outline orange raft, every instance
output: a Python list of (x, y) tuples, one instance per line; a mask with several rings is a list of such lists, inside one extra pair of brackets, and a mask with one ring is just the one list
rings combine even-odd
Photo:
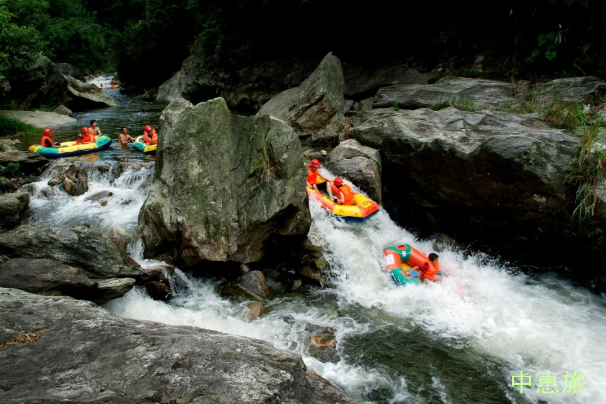
[(385, 261), (385, 270), (390, 273), (394, 281), (400, 285), (413, 284), (420, 285), (421, 283), (419, 272), (411, 269), (416, 266), (421, 267), (426, 264), (433, 268), (433, 265), (427, 256), (415, 248), (407, 244), (403, 244), (386, 247), (383, 252)]
[[(343, 219), (343, 220), (360, 222), (366, 220), (379, 211), (380, 207), (377, 203), (365, 196), (359, 193), (355, 193), (353, 204), (350, 206), (340, 205), (329, 199), (328, 196), (309, 187), (307, 187), (307, 191), (309, 198), (318, 201), (327, 210), (333, 215)], [(317, 183), (319, 184), (327, 181), (319, 176), (318, 175)]]

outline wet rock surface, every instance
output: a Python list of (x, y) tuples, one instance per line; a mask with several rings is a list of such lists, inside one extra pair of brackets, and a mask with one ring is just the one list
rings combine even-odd
[(220, 287), (219, 292), (223, 297), (234, 297), (246, 299), (253, 299), (259, 301), (271, 300), (274, 296), (274, 294), (267, 284), (265, 277), (261, 271), (252, 271), (243, 275), (236, 280)]
[(275, 96), (260, 109), (256, 116), (270, 115), (283, 120), (293, 127), (296, 131), (312, 135), (312, 144), (317, 145), (334, 143), (342, 132), (345, 123), (344, 112), (344, 81), (340, 60), (330, 53), (322, 61), (316, 70), (298, 87), (289, 89)]
[(329, 327), (323, 327), (311, 324), (306, 324), (305, 331), (309, 333), (310, 339), (308, 349), (308, 354), (323, 362), (337, 363), (339, 359), (336, 349), (337, 343), (335, 336), (336, 330)]
[(0, 234), (0, 252), (11, 257), (36, 258), (49, 258), (74, 267), (81, 268), (86, 275), (94, 279), (104, 279), (118, 277), (128, 277), (141, 275), (141, 270), (125, 264), (118, 249), (109, 239), (98, 232), (82, 226), (71, 227), (58, 225), (32, 224), (27, 224), (5, 233)]
[(156, 159), (155, 180), (139, 217), (140, 230), (148, 256), (170, 255), (186, 267), (205, 260), (219, 262), (232, 261), (245, 263), (259, 261), (263, 256), (265, 242), (272, 234), (297, 237), (306, 233), (310, 222), (300, 144), (295, 132), (283, 122), (267, 116), (251, 118), (231, 115), (223, 99), (219, 98), (195, 106), (183, 99), (172, 102), (163, 113), (162, 135)]
[(30, 195), (26, 193), (11, 193), (0, 195), (0, 227), (5, 228), (10, 228), (19, 224), (23, 218), (30, 201)]
[(14, 404), (27, 402), (66, 403), (98, 402), (122, 404), (138, 402), (237, 403), (353, 403), (312, 372), (307, 373), (301, 358), (293, 354), (273, 348), (270, 344), (252, 339), (234, 336), (192, 327), (178, 327), (149, 322), (140, 322), (115, 316), (89, 303), (64, 297), (48, 297), (35, 295), (12, 289), (0, 289), (0, 341), (4, 342), (25, 334), (37, 335), (28, 342), (7, 347), (0, 351), (0, 381), (3, 403)]

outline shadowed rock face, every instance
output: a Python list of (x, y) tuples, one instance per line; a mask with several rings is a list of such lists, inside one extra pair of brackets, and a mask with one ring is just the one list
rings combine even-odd
[(335, 175), (345, 178), (351, 181), (363, 191), (367, 193), (369, 197), (378, 203), (382, 203), (381, 166), (381, 159), (380, 152), (376, 149), (361, 145), (356, 139), (348, 139), (337, 146), (330, 154), (327, 166)]
[(345, 123), (344, 112), (344, 80), (339, 59), (329, 53), (322, 61), (316, 70), (298, 87), (289, 89), (275, 96), (260, 109), (256, 116), (270, 115), (285, 121), (297, 131), (312, 135), (313, 142), (319, 144), (333, 142), (342, 131)]
[(67, 82), (67, 90), (71, 99), (67, 104), (69, 108), (75, 111), (81, 111), (91, 109), (117, 106), (116, 102), (100, 88), (93, 84), (80, 81), (70, 76), (66, 76)]
[(26, 193), (13, 193), (7, 194), (0, 195), (0, 227), (7, 228), (14, 227), (21, 221), (30, 201), (30, 195)]
[[(441, 231), (502, 248), (512, 247), (510, 254), (533, 250), (547, 252), (552, 257), (568, 242), (584, 243), (572, 230), (570, 214), (574, 199), (569, 186), (565, 184), (564, 177), (575, 154), (576, 137), (565, 131), (553, 129), (533, 117), (486, 111), (471, 113), (449, 108), (437, 112), (426, 109), (411, 111), (375, 110), (360, 114), (354, 124), (354, 136), (362, 143), (381, 150), (383, 169), (383, 198), (385, 206), (399, 223), (409, 226), (417, 226), (427, 231)], [(593, 247), (603, 245), (603, 236), (593, 238)]]
[(526, 100), (527, 83), (516, 86), (510, 83), (501, 82), (490, 80), (462, 78), (453, 78), (440, 81), (434, 84), (427, 85), (421, 84), (399, 84), (379, 89), (376, 95), (374, 104), (374, 108), (393, 107), (396, 103), (400, 108), (411, 109), (429, 107), (436, 104), (469, 101), (482, 108), (492, 108), (505, 105), (512, 106), (523, 105)]
[(178, 327), (148, 322), (140, 322), (115, 316), (93, 304), (64, 297), (44, 297), (15, 290), (0, 288), (0, 345), (24, 334), (34, 334), (37, 340), (0, 349), (0, 380), (2, 403), (9, 404), (42, 402), (51, 404), (92, 402), (117, 404), (171, 402), (196, 404), (209, 403), (225, 404), (242, 403), (320, 403), (353, 403), (313, 373), (307, 372), (301, 358), (260, 341), (191, 327)]
[(29, 258), (47, 258), (55, 260), (61, 263), (81, 268), (88, 277), (95, 279), (103, 279), (117, 277), (141, 276), (142, 270), (125, 265), (119, 250), (108, 238), (95, 231), (85, 227), (52, 226), (41, 224), (21, 225), (13, 230), (0, 234), (0, 252), (9, 256)]
[(232, 115), (221, 97), (195, 106), (183, 99), (173, 101), (165, 110), (162, 117), (161, 135), (157, 155), (155, 177), (149, 196), (140, 213), (139, 223), (147, 254), (153, 256), (168, 254), (187, 265), (192, 265), (202, 260), (248, 262), (261, 260), (265, 242), (272, 234), (301, 236), (307, 233), (310, 221), (305, 185), (305, 174), (298, 137), (286, 123), (267, 116), (251, 118)]

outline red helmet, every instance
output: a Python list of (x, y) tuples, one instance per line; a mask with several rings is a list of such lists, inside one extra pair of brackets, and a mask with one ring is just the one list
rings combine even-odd
[(43, 135), (47, 136), (52, 134), (53, 132), (52, 130), (47, 128), (48, 129), (44, 129), (43, 131)]
[(337, 177), (333, 182), (335, 186), (339, 187), (343, 185), (343, 180), (341, 178)]
[(320, 168), (321, 166), (321, 165), (318, 159), (312, 159), (310, 165), (313, 167)]
[(83, 134), (87, 134), (89, 132), (89, 128), (87, 127), (83, 127), (81, 131)]
[(147, 126), (146, 125), (144, 129), (145, 131), (146, 132), (151, 132), (153, 130), (152, 126), (148, 125)]

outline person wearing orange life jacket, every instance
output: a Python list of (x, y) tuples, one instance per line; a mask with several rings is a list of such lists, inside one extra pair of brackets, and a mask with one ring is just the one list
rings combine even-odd
[(157, 145), (158, 143), (158, 135), (156, 131), (154, 130), (152, 126), (148, 125), (146, 125), (143, 134), (143, 142), (150, 145)]
[(442, 280), (442, 276), (436, 274), (439, 272), (440, 268), (439, 258), (437, 254), (433, 253), (428, 255), (429, 261), (425, 263), (420, 266), (416, 266), (411, 269), (419, 272), (421, 280), (425, 280), (438, 281)]
[(95, 137), (88, 127), (83, 127), (80, 134), (78, 139), (75, 144), (79, 144), (94, 143), (95, 141)]
[[(321, 165), (318, 159), (312, 159), (309, 165), (307, 165), (308, 170), (307, 177), (307, 186), (321, 193), (327, 192), (331, 200), (333, 196), (330, 187), (327, 186), (328, 183), (319, 173), (319, 169)], [(324, 182), (318, 183), (318, 178), (325, 180)]]
[(353, 190), (348, 185), (344, 183), (342, 179), (337, 177), (330, 185), (330, 188), (332, 188), (332, 194), (336, 195), (331, 198), (336, 201), (335, 202), (341, 205), (351, 206), (353, 203), (355, 195)]
[(46, 147), (59, 147), (59, 143), (53, 141), (52, 137), (53, 131), (47, 128), (43, 130), (43, 135), (41, 141), (41, 146)]

